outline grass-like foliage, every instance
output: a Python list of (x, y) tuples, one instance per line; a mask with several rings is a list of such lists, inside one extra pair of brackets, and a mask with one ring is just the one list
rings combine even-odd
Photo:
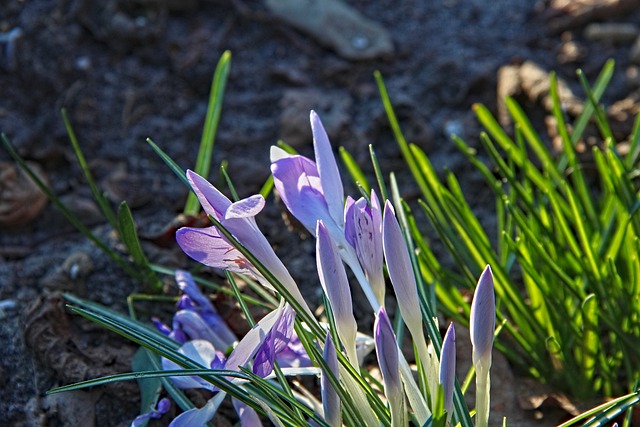
[[(489, 262), (493, 269), (498, 306), (507, 332), (497, 344), (513, 362), (534, 376), (578, 397), (611, 396), (634, 390), (640, 377), (640, 205), (637, 162), (639, 150), (640, 118), (636, 121), (623, 155), (611, 133), (604, 108), (599, 101), (613, 73), (613, 64), (610, 60), (604, 67), (593, 87), (578, 73), (588, 100), (581, 115), (571, 124), (565, 116), (558, 95), (555, 75), (550, 76), (553, 112), (563, 149), (561, 153), (554, 153), (514, 99), (507, 99), (506, 104), (515, 128), (513, 137), (503, 129), (484, 105), (474, 105), (477, 117), (486, 130), (480, 137), (484, 153), (491, 159), (493, 167), (478, 159), (476, 150), (456, 136), (452, 137), (455, 143), (482, 175), (496, 197), (485, 204), (495, 204), (498, 228), (496, 237), (484, 229), (472, 211), (454, 174), (448, 171), (442, 180), (423, 151), (404, 141), (379, 75), (378, 82), (398, 142), (423, 196), (420, 206), (455, 261), (456, 269), (443, 265), (430, 250), (428, 239), (413, 227), (413, 236), (418, 247), (418, 258), (425, 281), (434, 288), (442, 307), (464, 322), (468, 308), (459, 289), (472, 286), (479, 271)], [(580, 161), (576, 149), (588, 125), (595, 122), (602, 137), (601, 142), (590, 148), (590, 160), (596, 167), (588, 167)]]

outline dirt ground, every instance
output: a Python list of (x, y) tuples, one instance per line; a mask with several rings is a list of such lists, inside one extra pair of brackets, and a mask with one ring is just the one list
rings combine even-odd
[[(545, 113), (540, 77), (554, 69), (578, 98), (582, 96), (574, 72), (581, 67), (592, 80), (608, 58), (616, 59), (616, 72), (604, 100), (621, 139), (629, 132), (640, 85), (640, 1), (617, 0), (544, 1), (516, 0), (350, 1), (346, 4), (312, 1), (178, 0), (4, 0), (0, 2), (0, 131), (6, 134), (22, 156), (37, 166), (57, 195), (112, 248), (122, 249), (97, 210), (69, 143), (59, 109), (66, 109), (94, 175), (114, 205), (125, 199), (131, 205), (149, 259), (159, 264), (184, 268), (192, 265), (173, 244), (162, 248), (151, 239), (171, 221), (184, 205), (187, 191), (144, 141), (149, 136), (183, 167), (194, 167), (212, 75), (222, 51), (232, 51), (232, 66), (214, 153), (214, 166), (227, 159), (228, 169), (240, 195), (254, 194), (269, 175), (269, 147), (281, 138), (305, 154), (311, 154), (308, 110), (315, 109), (322, 118), (335, 147), (345, 146), (369, 174), (368, 144), (374, 145), (386, 171), (398, 171), (402, 189), (409, 198), (415, 193), (386, 120), (373, 77), (374, 70), (381, 70), (407, 138), (425, 149), (439, 170), (453, 169), (485, 224), (492, 225), (493, 203), (485, 204), (489, 193), (449, 140), (451, 132), (474, 144), (480, 130), (469, 107), (479, 101), (501, 115), (498, 93), (516, 95), (543, 121)], [(129, 369), (134, 346), (65, 312), (59, 291), (71, 292), (123, 311), (127, 294), (142, 291), (120, 268), (72, 227), (52, 205), (43, 203), (0, 149), (0, 341), (4, 350), (0, 362), (0, 424), (15, 426), (126, 426), (139, 411), (136, 384), (121, 384), (46, 398), (44, 392), (53, 387)], [(311, 301), (318, 301), (313, 242), (287, 229), (274, 202), (259, 218), (263, 230)], [(496, 414), (509, 412), (511, 425), (550, 425), (557, 420), (553, 407), (567, 408), (569, 404), (551, 393), (536, 404), (518, 398), (517, 383), (505, 362), (497, 362), (502, 376), (494, 380)], [(297, 9), (302, 4), (328, 19), (319, 28)]]

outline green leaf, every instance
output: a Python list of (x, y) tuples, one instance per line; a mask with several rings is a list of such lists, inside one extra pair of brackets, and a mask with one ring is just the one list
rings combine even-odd
[(135, 264), (142, 268), (148, 286), (157, 291), (161, 290), (162, 286), (155, 274), (150, 268), (146, 257), (139, 241), (135, 225), (131, 212), (125, 201), (120, 204), (118, 211), (118, 228), (120, 236)]
[(74, 131), (69, 120), (65, 109), (62, 109), (61, 112), (64, 124), (66, 129), (76, 157), (86, 179), (92, 194), (97, 203), (113, 229), (117, 230), (118, 227), (115, 214), (110, 203), (104, 195), (99, 189), (92, 175), (81, 149)]
[[(147, 413), (155, 409), (162, 389), (162, 381), (158, 378), (138, 378), (137, 381), (140, 389), (141, 401), (141, 406), (140, 413), (142, 414)], [(132, 369), (133, 373), (154, 370), (151, 361), (149, 360), (152, 356), (149, 351), (143, 348), (139, 348), (136, 352), (132, 360)], [(146, 427), (148, 420), (142, 421), (141, 427)]]
[(365, 176), (362, 170), (357, 163), (350, 153), (343, 147), (339, 147), (339, 153), (343, 162), (355, 184), (360, 186), (364, 189), (367, 194), (370, 194), (371, 189)]
[[(217, 65), (212, 81), (208, 105), (201, 142), (194, 171), (205, 178), (209, 175), (215, 138), (221, 114), (225, 88), (227, 82), (231, 64), (231, 51), (225, 51), (222, 55)], [(196, 195), (190, 192), (183, 212), (188, 215), (197, 215), (200, 209), (200, 205)]]

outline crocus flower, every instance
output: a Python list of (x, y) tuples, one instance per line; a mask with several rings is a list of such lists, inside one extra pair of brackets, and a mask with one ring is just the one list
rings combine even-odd
[(453, 406), (453, 395), (455, 387), (456, 352), (455, 343), (455, 326), (451, 323), (444, 337), (440, 356), (439, 377), (439, 381), (444, 390), (444, 407), (449, 416), (452, 412)]
[[(321, 378), (321, 394), (325, 421), (332, 427), (338, 427), (342, 425), (341, 416), (341, 401), (338, 394), (329, 380), (329, 373), (323, 371)], [(339, 381), (339, 366), (336, 349), (330, 334), (327, 334), (325, 345), (323, 352), (323, 358), (326, 363), (330, 373)]]
[(374, 190), (372, 188), (370, 198), (371, 204), (370, 207), (364, 196), (355, 202), (348, 196), (345, 208), (345, 236), (348, 242), (354, 247), (359, 261), (379, 303), (384, 306), (385, 284), (383, 269), (382, 224), (382, 215), (378, 198)]
[(178, 302), (178, 310), (174, 316), (171, 328), (163, 324), (157, 318), (152, 319), (159, 330), (163, 333), (183, 344), (189, 340), (200, 339), (210, 341), (217, 349), (226, 349), (232, 346), (238, 339), (219, 315), (208, 298), (204, 296), (194, 281), (190, 273), (178, 269), (175, 274), (176, 282), (183, 293)]
[(399, 367), (399, 350), (394, 332), (384, 307), (380, 307), (374, 325), (374, 335), (377, 357), (384, 384), (385, 395), (389, 403), (391, 415), (391, 425), (395, 427), (405, 426), (405, 409), (404, 394)]
[(321, 219), (330, 230), (334, 238), (342, 234), (344, 226), (343, 212), (344, 206), (344, 190), (336, 162), (325, 130), (317, 114), (312, 110), (310, 115), (316, 163), (301, 155), (291, 155), (275, 146), (271, 148), (271, 168), (276, 190), (291, 213), (314, 235), (317, 220)]
[(317, 228), (316, 256), (318, 272), (321, 284), (329, 301), (334, 318), (338, 334), (345, 347), (350, 362), (357, 370), (358, 360), (356, 349), (357, 324), (353, 312), (352, 301), (347, 276), (336, 247), (327, 229), (322, 221), (318, 221)]
[[(263, 209), (265, 202), (261, 195), (255, 195), (233, 203), (205, 179), (194, 172), (187, 170), (187, 177), (205, 212), (216, 219), (275, 276), (299, 304), (311, 315), (311, 313), (295, 282), (257, 226), (255, 216)], [(197, 228), (183, 227), (176, 232), (176, 240), (184, 252), (198, 262), (213, 267), (250, 275), (266, 286), (272, 288), (269, 283), (245, 257), (222, 236), (216, 226), (205, 228)]]
[[(240, 367), (245, 366), (253, 359), (254, 363), (253, 370), (258, 376), (266, 377), (271, 374), (274, 364), (278, 359), (279, 353), (285, 350), (290, 341), (293, 334), (293, 321), (295, 317), (295, 313), (289, 304), (285, 304), (268, 314), (255, 325), (238, 344), (227, 359), (207, 340), (193, 340), (182, 345), (178, 351), (196, 363), (204, 368), (232, 370), (238, 371)], [(173, 421), (172, 426), (197, 426), (206, 424), (215, 414), (219, 405), (216, 394), (203, 408), (188, 410)], [(215, 392), (222, 393), (212, 384), (197, 376), (175, 376), (170, 378), (178, 388), (202, 388)], [(252, 426), (258, 418), (253, 409), (240, 402), (233, 402), (244, 425)], [(173, 370), (182, 369), (179, 365), (163, 357), (162, 364), (164, 370)], [(304, 369), (299, 369), (290, 373), (296, 375), (305, 373)], [(309, 370), (306, 374), (316, 374), (317, 370)], [(303, 365), (298, 360), (298, 366)]]
[(326, 133), (316, 113), (312, 111), (310, 115), (316, 162), (299, 155), (291, 155), (276, 146), (271, 148), (271, 169), (276, 190), (292, 215), (299, 220), (312, 235), (316, 235), (316, 224), (318, 220), (322, 221), (333, 239), (341, 256), (354, 273), (373, 309), (377, 310), (380, 305), (367, 280), (358, 260), (354, 247), (348, 242), (345, 236), (344, 211), (344, 191), (337, 165)]
[(140, 427), (146, 422), (151, 419), (158, 419), (160, 418), (169, 411), (171, 405), (170, 400), (166, 398), (161, 398), (158, 402), (155, 408), (151, 409), (148, 413), (142, 414), (135, 418), (133, 422), (131, 423), (131, 427)]
[(476, 373), (476, 418), (478, 427), (488, 426), (490, 398), (490, 369), (492, 361), (491, 355), (494, 337), (496, 315), (494, 286), (491, 268), (487, 265), (480, 277), (475, 291), (471, 307), (470, 320), (470, 335), (473, 348), (472, 358)]

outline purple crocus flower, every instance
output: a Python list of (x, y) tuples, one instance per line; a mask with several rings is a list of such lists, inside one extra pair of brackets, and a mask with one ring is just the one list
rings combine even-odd
[(404, 417), (405, 413), (404, 392), (399, 367), (399, 350), (394, 332), (384, 307), (381, 307), (378, 311), (374, 325), (374, 338), (376, 345), (376, 349), (377, 357), (384, 384), (385, 395), (389, 403), (391, 415), (391, 425), (400, 427), (405, 425)]
[(352, 301), (346, 272), (336, 247), (323, 221), (318, 221), (317, 228), (316, 256), (318, 273), (322, 287), (326, 294), (334, 317), (337, 331), (340, 338), (345, 347), (350, 362), (357, 370), (358, 360), (356, 349), (357, 324), (353, 312)]
[(176, 280), (180, 289), (184, 293), (178, 301), (178, 310), (174, 316), (171, 328), (161, 323), (159, 319), (152, 319), (157, 328), (163, 333), (183, 344), (189, 340), (200, 339), (210, 341), (216, 348), (226, 349), (232, 346), (237, 340), (235, 335), (221, 318), (208, 298), (204, 296), (189, 273), (185, 271), (177, 270), (175, 274)]
[(345, 208), (345, 238), (354, 248), (359, 261), (379, 303), (384, 306), (385, 284), (383, 269), (382, 224), (382, 215), (378, 198), (374, 190), (372, 188), (370, 197), (371, 205), (369, 205), (364, 197), (356, 201), (348, 196)]
[(291, 155), (276, 146), (271, 148), (271, 169), (276, 190), (292, 215), (299, 220), (312, 235), (316, 235), (316, 224), (318, 220), (322, 221), (332, 237), (341, 256), (352, 269), (373, 309), (377, 310), (380, 305), (367, 280), (358, 260), (354, 247), (348, 242), (345, 236), (344, 211), (344, 191), (337, 165), (326, 133), (316, 113), (312, 111), (310, 115), (314, 142), (314, 150), (316, 162), (299, 155)]
[(473, 350), (472, 357), (474, 366), (476, 370), (476, 418), (478, 427), (486, 427), (488, 424), (490, 408), (490, 369), (492, 361), (492, 352), (495, 328), (495, 321), (496, 315), (494, 286), (491, 268), (487, 265), (480, 277), (475, 291), (471, 307), (470, 320), (470, 333)]
[[(256, 224), (255, 217), (263, 208), (265, 203), (264, 198), (260, 195), (255, 195), (233, 203), (205, 179), (189, 169), (186, 174), (192, 188), (207, 214), (215, 218), (274, 275), (300, 305), (310, 314), (312, 314), (291, 275), (274, 252), (271, 246)], [(269, 283), (243, 255), (224, 238), (216, 227), (212, 226), (207, 228), (195, 228), (183, 227), (176, 232), (176, 240), (184, 252), (196, 261), (212, 267), (249, 275), (255, 278), (264, 285), (271, 288)]]
[(452, 413), (453, 405), (453, 395), (455, 387), (456, 352), (455, 343), (455, 328), (452, 322), (447, 330), (447, 331), (443, 340), (440, 358), (439, 375), (439, 382), (444, 390), (444, 407), (448, 414), (448, 416)]
[[(255, 325), (238, 344), (227, 359), (207, 340), (192, 340), (180, 347), (179, 352), (204, 368), (232, 370), (238, 370), (254, 359), (253, 372), (265, 378), (272, 372), (275, 360), (279, 362), (279, 354), (287, 349), (293, 335), (293, 325), (295, 317), (295, 313), (289, 304), (284, 304), (275, 310), (268, 314)], [(189, 410), (182, 414), (174, 420), (171, 426), (197, 426), (207, 424), (215, 414), (224, 394), (211, 384), (197, 376), (176, 376), (171, 378), (175, 385), (180, 388), (202, 388), (219, 393), (202, 408)], [(253, 409), (241, 402), (234, 402), (234, 406), (237, 410), (243, 424), (252, 426), (255, 421), (259, 419)], [(179, 365), (162, 357), (162, 365), (164, 370), (182, 369)], [(302, 357), (299, 361), (286, 360), (293, 365), (302, 366), (306, 361)]]
[(311, 110), (310, 117), (314, 143), (314, 151), (316, 163), (301, 155), (291, 155), (276, 147), (271, 148), (271, 168), (276, 190), (291, 213), (314, 235), (317, 220), (322, 219), (335, 237), (342, 234), (344, 226), (343, 212), (344, 206), (344, 191), (337, 165), (325, 130), (317, 114)]
[[(321, 394), (325, 421), (332, 427), (338, 427), (342, 425), (341, 416), (341, 401), (338, 394), (329, 380), (328, 373), (323, 371), (321, 378)], [(336, 349), (330, 334), (330, 332), (327, 336), (323, 353), (323, 358), (326, 363), (330, 373), (338, 380), (339, 378), (339, 366)]]

